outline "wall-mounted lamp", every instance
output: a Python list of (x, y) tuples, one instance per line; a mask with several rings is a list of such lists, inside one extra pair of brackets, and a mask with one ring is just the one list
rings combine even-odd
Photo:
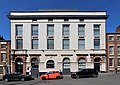
[(42, 51), (43, 52), (44, 52), (43, 48)]
[(76, 52), (76, 50), (73, 51)]

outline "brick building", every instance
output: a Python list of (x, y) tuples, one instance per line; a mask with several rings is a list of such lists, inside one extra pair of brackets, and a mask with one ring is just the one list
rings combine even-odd
[(107, 45), (107, 68), (108, 72), (115, 72), (115, 70), (116, 68), (119, 72), (120, 70), (120, 27), (119, 25), (116, 29), (116, 32), (114, 33), (108, 33), (106, 34), (107, 38), (106, 37), (107, 41), (106, 43), (107, 43), (106, 47)]
[(1, 79), (3, 75), (10, 72), (10, 67), (11, 69), (10, 63), (11, 65), (10, 61), (11, 62), (10, 56), (10, 52), (11, 44), (10, 40), (6, 40), (2, 37), (0, 35), (0, 79)]

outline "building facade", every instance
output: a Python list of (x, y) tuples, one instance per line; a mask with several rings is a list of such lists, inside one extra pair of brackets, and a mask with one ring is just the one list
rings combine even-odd
[(3, 75), (10, 72), (11, 65), (10, 61), (11, 63), (10, 54), (10, 47), (11, 45), (10, 40), (5, 40), (2, 38), (0, 38), (0, 79), (2, 79)]
[(116, 33), (108, 33), (106, 34), (107, 38), (107, 43), (106, 41), (107, 45), (106, 44), (107, 47), (107, 66), (108, 72), (115, 72), (116, 70), (120, 71), (120, 26), (118, 26), (116, 30)]
[(73, 72), (81, 69), (82, 68), (94, 68), (98, 70), (100, 72), (106, 72), (106, 24), (106, 20), (108, 16), (105, 11), (88, 11), (68, 10), (43, 10), (39, 11), (13, 11), (7, 16), (10, 20), (11, 26), (11, 43), (12, 65), (12, 71), (18, 71), (24, 74), (28, 73), (34, 75), (38, 75), (39, 72), (47, 71), (52, 70), (59, 70), (63, 72), (63, 74), (70, 74), (70, 72)]

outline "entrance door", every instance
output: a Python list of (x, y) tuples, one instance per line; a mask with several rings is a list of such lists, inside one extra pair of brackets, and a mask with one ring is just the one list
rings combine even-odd
[(32, 60), (31, 58), (31, 76), (35, 78), (38, 78), (39, 76), (39, 71), (38, 66), (39, 68), (38, 63), (38, 59), (37, 58), (33, 58)]
[(15, 62), (15, 72), (18, 72), (23, 73), (23, 60), (21, 58), (17, 58)]
[(70, 74), (70, 59), (69, 58), (65, 58), (64, 60), (63, 58), (63, 74), (67, 74), (66, 75)]
[(100, 63), (101, 59), (99, 58), (95, 58), (94, 61), (94, 69), (96, 69), (99, 73), (100, 71)]

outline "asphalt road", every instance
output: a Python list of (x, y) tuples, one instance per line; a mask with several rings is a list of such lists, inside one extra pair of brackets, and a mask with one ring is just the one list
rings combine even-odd
[(68, 76), (65, 75), (63, 79), (57, 80), (39, 80), (39, 79), (28, 81), (20, 82), (22, 81), (12, 81), (8, 82), (0, 81), (0, 85), (120, 85), (120, 74), (101, 74), (97, 77), (99, 78), (87, 78), (73, 79), (69, 76), (71, 75), (66, 75)]

